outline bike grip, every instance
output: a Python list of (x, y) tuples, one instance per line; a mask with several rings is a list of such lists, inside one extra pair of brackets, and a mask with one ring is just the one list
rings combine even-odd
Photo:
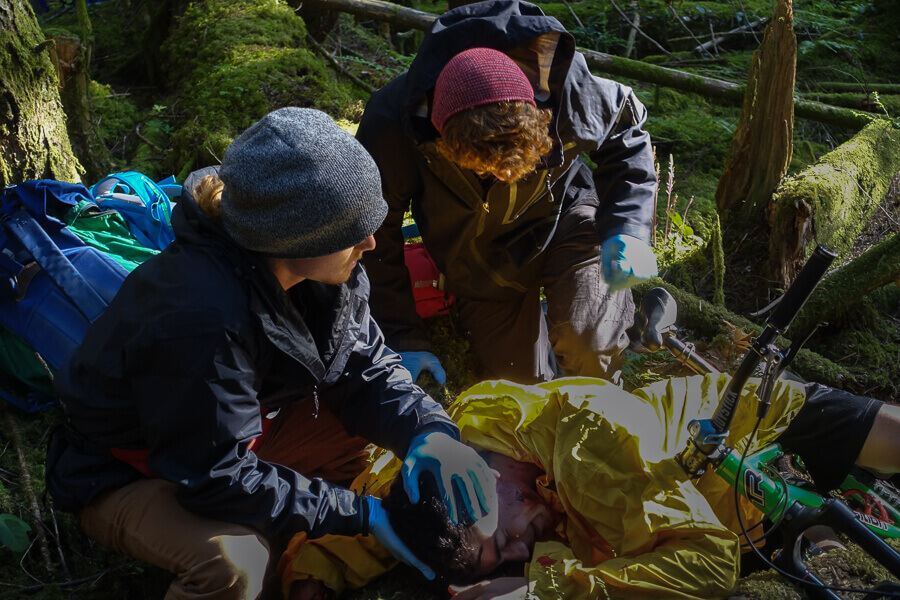
[(810, 257), (779, 302), (772, 315), (767, 319), (766, 323), (780, 332), (786, 331), (834, 260), (838, 255), (822, 245), (817, 245)]

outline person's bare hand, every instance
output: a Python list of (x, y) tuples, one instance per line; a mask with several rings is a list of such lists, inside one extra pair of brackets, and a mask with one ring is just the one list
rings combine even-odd
[(292, 585), (290, 591), (289, 600), (333, 600), (334, 595), (331, 589), (327, 587), (324, 583), (316, 579), (296, 580)]
[(470, 586), (450, 586), (449, 590), (453, 600), (525, 600), (528, 590), (528, 580), (524, 577), (504, 577), (484, 581)]

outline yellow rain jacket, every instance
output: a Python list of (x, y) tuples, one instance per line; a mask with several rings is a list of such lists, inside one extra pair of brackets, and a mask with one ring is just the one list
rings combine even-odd
[[(536, 481), (538, 491), (550, 506), (564, 515), (556, 531), (565, 542), (537, 542), (526, 574), (536, 597), (573, 600), (603, 598), (715, 598), (728, 596), (738, 579), (739, 561), (738, 529), (731, 488), (712, 472), (691, 483), (673, 458), (688, 443), (687, 423), (697, 417), (711, 417), (729, 377), (694, 377), (658, 382), (630, 393), (599, 379), (567, 378), (533, 386), (523, 386), (504, 381), (482, 382), (462, 394), (448, 411), (459, 425), (463, 441), (479, 450), (488, 450), (540, 466), (546, 473)], [(343, 538), (329, 535), (312, 541), (298, 533), (278, 566), (286, 593), (294, 580), (317, 578), (336, 591), (363, 585), (397, 564), (371, 537)], [(753, 448), (772, 441), (784, 429), (802, 405), (806, 396), (802, 385), (782, 382), (775, 386), (771, 409), (761, 425)], [(357, 478), (352, 487), (358, 492), (380, 495), (399, 472), (399, 462), (388, 453)], [(754, 380), (746, 388), (728, 440), (740, 450), (755, 421)], [(756, 522), (744, 505), (744, 523)]]

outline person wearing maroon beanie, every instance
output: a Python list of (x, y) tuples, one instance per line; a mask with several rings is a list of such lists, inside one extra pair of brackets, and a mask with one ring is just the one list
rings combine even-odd
[[(377, 247), (363, 259), (372, 281), (372, 309), (391, 348), (398, 352), (415, 379), (424, 368), (441, 380), (445, 376), (414, 302), (410, 278), (404, 263), (403, 218), (410, 208), (423, 241), (441, 274), (445, 290), (456, 296), (458, 321), (483, 369), (482, 376), (531, 383), (569, 374), (617, 379), (635, 307), (629, 287), (656, 274), (656, 261), (649, 244), (657, 183), (649, 135), (642, 129), (647, 112), (628, 87), (592, 75), (569, 32), (534, 5), (518, 0), (490, 0), (461, 6), (440, 16), (428, 31), (410, 68), (371, 96), (356, 136), (378, 164), (389, 212), (376, 236)], [(580, 155), (590, 156), (591, 168)]]

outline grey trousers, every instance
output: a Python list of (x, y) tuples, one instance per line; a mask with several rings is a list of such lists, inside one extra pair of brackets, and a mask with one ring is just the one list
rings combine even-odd
[[(541, 275), (517, 301), (491, 301), (457, 298), (460, 326), (467, 333), (470, 345), (484, 369), (486, 377), (507, 379), (521, 383), (547, 381), (561, 375), (593, 376), (616, 381), (621, 370), (623, 353), (628, 344), (627, 329), (633, 323), (634, 303), (630, 290), (611, 292), (602, 275), (600, 260), (600, 245), (595, 222), (596, 207), (589, 203), (576, 205), (563, 213), (552, 241), (545, 252)], [(542, 311), (540, 294), (542, 289), (546, 299), (546, 316)]]

